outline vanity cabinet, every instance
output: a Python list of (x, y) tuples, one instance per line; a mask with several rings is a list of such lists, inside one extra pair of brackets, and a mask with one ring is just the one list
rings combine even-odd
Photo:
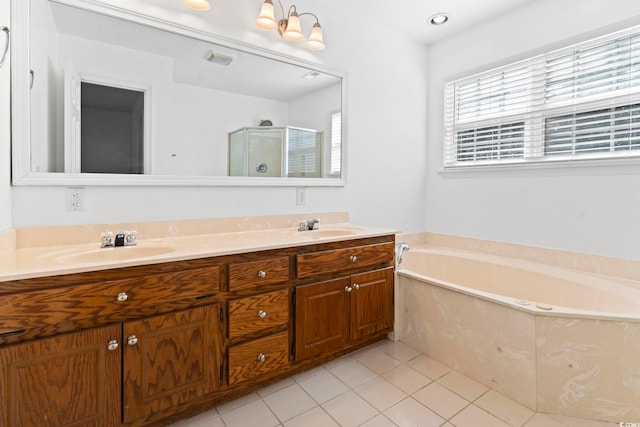
[(296, 287), (296, 360), (303, 360), (327, 354), (367, 337), (390, 331), (393, 325), (393, 268), (379, 270)]
[(139, 425), (166, 416), (166, 411), (212, 393), (219, 388), (222, 378), (222, 334), (219, 305), (215, 304), (106, 327), (87, 330), (0, 348), (0, 412), (4, 418), (0, 425), (11, 427), (26, 426), (120, 426), (122, 421)]
[[(303, 360), (326, 354), (368, 337), (384, 332), (390, 331), (393, 325), (393, 267), (389, 266), (394, 256), (394, 242), (377, 242), (371, 244), (350, 246), (345, 248), (314, 251), (297, 255), (297, 275), (301, 278), (311, 278), (338, 277), (296, 287), (296, 333), (295, 346), (296, 360)], [(387, 268), (370, 271), (368, 270), (382, 265)]]
[(223, 375), (221, 370), (223, 357), (222, 347), (221, 308), (219, 304), (215, 304), (124, 323), (122, 328), (123, 336), (123, 422), (128, 423), (138, 420), (151, 420), (171, 409), (210, 394), (220, 388)]
[(392, 328), (394, 241), (393, 234), (357, 239), (295, 246), (189, 260), (0, 282), (0, 426), (74, 426), (119, 427), (161, 426), (254, 391), (271, 382), (315, 366), (380, 339)]
[(121, 326), (113, 325), (0, 348), (0, 425), (8, 427), (36, 426), (47, 427), (78, 426), (112, 427), (120, 425), (121, 399), (121, 370), (122, 360), (120, 346)]
[(228, 354), (228, 384), (232, 385), (267, 378), (287, 368), (290, 362), (289, 352), (290, 306), (290, 255), (274, 257), (258, 255), (260, 259), (229, 264), (229, 291), (258, 291), (269, 285), (280, 288), (271, 292), (263, 292), (229, 301), (228, 308), (229, 321), (228, 330), (229, 347)]

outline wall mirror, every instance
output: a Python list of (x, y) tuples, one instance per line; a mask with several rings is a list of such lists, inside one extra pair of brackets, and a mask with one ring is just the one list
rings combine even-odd
[(12, 90), (13, 183), (19, 185), (280, 185), (287, 186), (344, 185), (344, 74), (309, 62), (292, 58), (154, 18), (127, 13), (108, 5), (76, 0), (12, 0), (13, 52), (29, 51), (29, 55), (12, 55), (13, 79)]

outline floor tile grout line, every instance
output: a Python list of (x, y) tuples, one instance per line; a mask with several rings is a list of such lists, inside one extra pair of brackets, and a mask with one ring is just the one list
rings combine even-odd
[[(466, 375), (421, 352), (410, 358), (405, 358), (408, 353), (403, 347), (398, 347), (397, 353), (398, 357), (392, 355), (394, 342), (387, 342), (366, 350), (362, 349), (356, 354), (346, 355), (342, 363), (331, 364), (335, 359), (317, 367), (321, 368), (312, 374), (296, 381), (291, 375), (291, 382), (278, 389), (262, 396), (257, 390), (254, 395), (257, 397), (237, 407), (225, 412), (229, 413), (259, 400), (263, 403), (274, 416), (280, 426), (308, 412), (318, 409), (326, 416), (340, 426), (340, 424), (323, 405), (347, 393), (352, 392), (366, 403), (374, 410), (375, 414), (357, 425), (363, 425), (377, 417), (381, 416), (390, 423), (395, 424), (384, 412), (388, 410), (410, 398), (445, 420), (442, 425), (449, 423), (457, 416), (473, 405), (475, 409), (491, 416), (512, 427), (525, 427), (530, 424), (539, 412), (531, 410), (531, 414), (527, 416), (522, 420), (515, 420), (509, 421), (503, 418), (504, 412), (494, 407), (496, 414), (490, 410), (491, 405), (486, 409), (477, 403), (491, 391), (505, 396), (498, 391), (478, 382)], [(298, 385), (314, 404), (314, 406), (301, 413), (284, 420), (281, 419), (267, 402), (266, 398), (270, 395), (293, 385)], [(464, 400), (465, 406), (447, 418), (442, 416), (425, 404), (415, 398), (416, 393), (435, 383)], [(401, 391), (404, 397), (383, 410), (380, 409), (359, 393), (355, 389), (377, 378), (380, 379)], [(321, 403), (312, 396), (300, 383), (325, 373), (329, 373), (332, 381), (335, 380), (347, 387), (345, 391)], [(398, 367), (404, 367), (423, 375), (429, 382), (416, 390), (408, 393), (384, 376)], [(330, 364), (332, 369), (349, 362), (354, 362), (372, 372), (372, 377), (352, 386), (348, 384), (339, 376), (326, 366)], [(480, 394), (466, 393), (465, 387), (455, 387), (461, 392), (473, 397), (468, 399), (458, 392), (440, 382), (443, 378), (455, 372), (463, 377), (471, 380), (485, 388)], [(370, 368), (359, 360), (367, 355), (373, 354), (375, 352), (387, 356), (395, 360), (399, 364), (387, 369), (383, 369), (379, 372)], [(422, 357), (437, 362), (448, 370), (437, 378), (433, 378), (409, 365)], [(214, 406), (212, 410), (213, 414), (205, 420), (198, 421), (194, 426), (206, 425), (206, 421), (217, 419), (224, 427), (229, 427), (218, 407)], [(555, 420), (564, 425), (570, 425), (560, 420)], [(515, 400), (514, 402), (528, 409), (530, 409)], [(412, 347), (400, 342), (404, 346), (414, 349)], [(609, 426), (603, 422), (602, 427)], [(436, 366), (436, 373), (440, 369)], [(286, 382), (286, 377), (281, 380)]]
[(529, 416), (526, 421), (519, 426), (520, 427), (526, 427), (526, 426), (535, 416), (537, 412), (533, 411), (533, 413)]

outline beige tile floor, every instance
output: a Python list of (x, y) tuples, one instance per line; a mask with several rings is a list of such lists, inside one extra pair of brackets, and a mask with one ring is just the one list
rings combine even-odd
[(385, 427), (389, 426), (414, 427), (510, 427), (615, 427), (619, 424), (537, 413), (449, 368), (401, 342), (382, 341), (308, 371), (298, 374), (192, 418), (178, 422), (170, 427), (319, 427), (342, 426)]

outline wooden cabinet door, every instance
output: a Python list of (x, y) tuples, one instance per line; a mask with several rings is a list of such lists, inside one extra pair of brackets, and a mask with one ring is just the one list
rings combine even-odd
[(170, 410), (214, 391), (220, 386), (220, 369), (222, 358), (222, 337), (220, 317), (220, 306), (216, 304), (209, 306), (196, 308), (125, 323), (123, 327), (123, 361), (123, 416), (125, 424), (140, 419), (150, 421), (166, 416), (162, 411)]
[(356, 341), (360, 339), (392, 328), (393, 324), (393, 268), (383, 269), (351, 276), (351, 286), (353, 290), (350, 294), (351, 322), (351, 340)]
[(296, 360), (302, 360), (341, 348), (349, 343), (349, 293), (344, 289), (350, 285), (349, 277), (296, 287), (296, 327), (295, 338)]
[(121, 348), (114, 346), (109, 351), (109, 341), (116, 340), (120, 344), (121, 330), (118, 325), (83, 331), (11, 346), (0, 349), (0, 425), (10, 427), (32, 427), (90, 426), (101, 427), (120, 426), (121, 384)]

